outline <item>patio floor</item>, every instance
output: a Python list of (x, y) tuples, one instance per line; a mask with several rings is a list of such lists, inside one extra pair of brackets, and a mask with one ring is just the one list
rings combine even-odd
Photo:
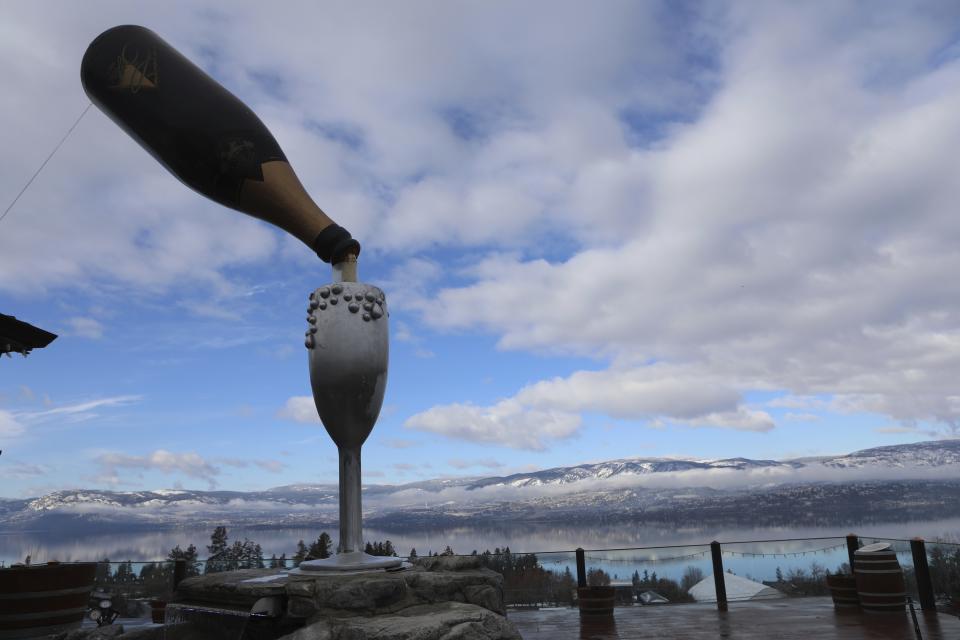
[[(714, 605), (701, 604), (619, 607), (615, 609), (613, 622), (594, 621), (581, 623), (578, 610), (573, 608), (508, 611), (508, 619), (515, 624), (524, 640), (633, 640), (656, 639), (699, 640), (720, 638), (734, 640), (844, 640), (852, 639), (913, 640), (917, 638), (909, 612), (878, 614), (866, 614), (860, 611), (836, 612), (830, 598), (809, 597), (750, 602), (730, 603), (728, 612), (720, 613)], [(926, 614), (918, 610), (917, 615), (923, 640), (957, 640), (960, 636), (960, 618), (944, 613)]]

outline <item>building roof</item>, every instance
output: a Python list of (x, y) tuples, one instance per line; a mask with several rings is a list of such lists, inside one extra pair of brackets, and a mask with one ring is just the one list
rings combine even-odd
[(32, 349), (45, 347), (58, 337), (54, 334), (29, 324), (12, 316), (0, 314), (0, 355), (6, 353), (17, 352), (26, 356)]
[(669, 603), (669, 600), (657, 592), (650, 590), (648, 590), (641, 593), (638, 598), (643, 604), (662, 604)]
[[(725, 573), (724, 578), (727, 600), (747, 600), (786, 597), (782, 592), (772, 587), (729, 573)], [(688, 593), (697, 601), (716, 601), (716, 594), (714, 576), (712, 574), (689, 589)]]

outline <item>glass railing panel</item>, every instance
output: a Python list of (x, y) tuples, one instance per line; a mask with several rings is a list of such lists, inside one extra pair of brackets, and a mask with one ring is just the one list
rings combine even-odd
[[(577, 584), (575, 552), (513, 552), (508, 549), (497, 549), (465, 555), (446, 554), (453, 559), (463, 560), (497, 572), (503, 576), (505, 606), (512, 609), (534, 609), (571, 606), (575, 603), (575, 592)], [(412, 561), (422, 561), (424, 557), (404, 559)]]
[(150, 601), (155, 600), (167, 600), (172, 596), (174, 563), (169, 561), (145, 562), (98, 562), (94, 588), (93, 600), (105, 599), (111, 601), (113, 609), (119, 613), (121, 618), (149, 618), (151, 613)]
[(722, 543), (721, 547), (728, 602), (811, 596), (829, 596), (829, 591), (826, 581), (827, 574), (845, 573), (848, 568), (848, 556), (845, 538), (823, 538), (767, 541)]
[(544, 553), (528, 553), (502, 554), (496, 557), (492, 556), (482, 565), (502, 574), (504, 578), (504, 599), (507, 606), (513, 608), (534, 608), (565, 607), (574, 606), (577, 583), (575, 552), (546, 552)]
[(615, 602), (616, 606), (675, 604), (699, 601), (715, 602), (715, 593), (706, 578), (712, 574), (710, 551), (709, 545), (690, 545), (685, 546), (603, 550), (589, 550), (585, 552), (588, 586), (610, 585), (615, 588)]
[(960, 612), (960, 544), (949, 542), (929, 542), (925, 544), (933, 592), (938, 608), (954, 612)]

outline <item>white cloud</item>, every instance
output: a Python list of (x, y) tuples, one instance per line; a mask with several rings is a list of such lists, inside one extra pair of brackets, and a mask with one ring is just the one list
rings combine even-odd
[(616, 418), (631, 419), (646, 419), (659, 416), (695, 421), (708, 415), (736, 413), (740, 402), (740, 394), (721, 380), (700, 375), (695, 369), (662, 364), (656, 364), (645, 367), (627, 368), (613, 368), (602, 371), (578, 371), (565, 378), (556, 378), (529, 385), (517, 393), (516, 400), (525, 405), (540, 408), (552, 408), (569, 412), (601, 412)]
[(884, 434), (895, 434), (918, 433), (918, 429), (904, 426), (888, 426), (886, 427), (879, 427), (873, 430), (877, 433)]
[(513, 397), (490, 407), (456, 404), (434, 407), (411, 417), (406, 423), (406, 427), (442, 433), (452, 437), (519, 448), (544, 449), (551, 440), (562, 440), (576, 435), (581, 424), (580, 413), (602, 413), (618, 419), (647, 421), (656, 425), (664, 420), (691, 427), (710, 427), (763, 432), (774, 428), (774, 420), (765, 412), (742, 405), (739, 393), (720, 380), (703, 376), (689, 368), (658, 364), (646, 367), (609, 369), (602, 371), (579, 371), (567, 377), (538, 382), (523, 388)]
[(419, 338), (414, 335), (410, 327), (407, 323), (401, 321), (396, 323), (394, 331), (394, 339), (399, 342), (418, 342)]
[(739, 407), (734, 411), (709, 413), (692, 419), (678, 421), (682, 423), (694, 427), (713, 427), (747, 431), (766, 432), (772, 430), (775, 426), (774, 422), (770, 415), (763, 411), (753, 410), (743, 407)]
[(504, 463), (494, 459), (485, 459), (469, 460), (454, 458), (447, 461), (448, 465), (456, 469), (465, 469), (478, 467), (488, 469), (499, 469), (505, 467)]
[[(391, 308), (420, 314), (432, 330), (491, 333), (502, 348), (579, 354), (611, 365), (607, 372), (579, 372), (522, 389), (504, 406), (448, 405), (416, 415), (409, 421), (477, 440), (488, 425), (532, 427), (533, 437), (505, 436), (515, 446), (534, 447), (576, 433), (578, 412), (595, 411), (629, 419), (764, 430), (770, 417), (742, 401), (750, 390), (785, 391), (797, 398), (828, 398), (830, 411), (878, 413), (906, 424), (926, 421), (954, 434), (960, 413), (953, 381), (960, 377), (960, 304), (952, 274), (960, 269), (954, 152), (960, 145), (960, 70), (952, 27), (960, 17), (951, 3), (921, 12), (912, 4), (878, 4), (866, 21), (856, 4), (709, 4), (679, 15), (671, 4), (611, 2), (601, 12), (581, 3), (532, 2), (504, 9), (502, 5), (451, 6), (417, 3), (394, 7), (236, 5), (227, 21), (213, 4), (185, 8), (145, 7), (137, 14), (251, 104), (273, 130), (311, 191), (365, 243), (366, 251), (399, 265), (388, 279)], [(94, 108), (0, 228), (0, 290), (30, 293), (78, 285), (101, 290), (118, 284), (145, 297), (172, 290), (193, 313), (225, 315), (217, 302), (236, 294), (235, 267), (311, 258), (263, 225), (209, 203), (180, 185)], [(76, 59), (117, 7), (95, 7), (71, 20), (51, 20), (46, 6), (22, 2), (9, 11), (0, 84), (16, 88), (0, 108), (10, 134), (0, 166), (0, 193), (14, 193), (86, 102), (76, 87)], [(291, 398), (279, 414), (296, 421), (318, 423), (311, 400)], [(664, 381), (645, 377), (651, 362), (669, 374)], [(554, 426), (538, 430), (533, 413)]]
[[(14, 463), (0, 468), (0, 475), (10, 478), (19, 479), (24, 479), (45, 476), (50, 473), (50, 468), (43, 465), (22, 463)], [(3, 429), (0, 429), (1, 434)]]
[(415, 335), (408, 324), (402, 321), (397, 323), (396, 329), (394, 333), (394, 338), (397, 342), (410, 343), (413, 347), (413, 353), (416, 357), (426, 359), (436, 357), (434, 352), (421, 346), (423, 342), (423, 338), (418, 335)]
[(288, 399), (285, 404), (277, 413), (278, 417), (306, 424), (321, 424), (318, 412), (313, 398), (309, 396), (296, 396)]
[(248, 468), (252, 466), (273, 473), (279, 473), (285, 469), (287, 465), (281, 461), (275, 460), (249, 460), (230, 458), (221, 458), (214, 461), (220, 464), (240, 468)]
[[(602, 215), (584, 216), (585, 224), (600, 227), (600, 239), (579, 232), (569, 256), (539, 260), (531, 251), (478, 261), (467, 284), (446, 287), (422, 303), (424, 322), (438, 330), (487, 332), (499, 337), (500, 348), (584, 355), (612, 362), (609, 372), (570, 375), (565, 381), (548, 380), (519, 391), (515, 398), (532, 406), (569, 411), (597, 410), (623, 417), (686, 411), (704, 416), (698, 423), (762, 430), (773, 425), (768, 415), (746, 408), (704, 409), (700, 404), (736, 404), (746, 391), (787, 391), (791, 396), (770, 405), (818, 408), (824, 396), (834, 411), (878, 413), (905, 422), (930, 422), (946, 435), (960, 433), (960, 398), (951, 385), (960, 375), (960, 300), (949, 275), (960, 270), (954, 239), (960, 232), (960, 218), (954, 215), (960, 184), (950, 170), (960, 138), (960, 57), (948, 56), (929, 63), (937, 48), (952, 37), (940, 22), (913, 11), (885, 6), (868, 25), (850, 7), (824, 11), (808, 6), (776, 4), (755, 12), (734, 6), (713, 25), (723, 34), (715, 90), (695, 119), (670, 129), (655, 146), (628, 147), (621, 139), (583, 157), (574, 172), (587, 202), (604, 193), (605, 180), (627, 195), (611, 208), (625, 218), (618, 221)], [(638, 362), (676, 366), (685, 373), (665, 395), (623, 393)], [(607, 393), (582, 377), (625, 381)], [(896, 29), (897, 39), (882, 35)]]
[(21, 414), (23, 418), (30, 420), (42, 420), (54, 416), (68, 416), (74, 418), (82, 417), (87, 418), (97, 415), (92, 411), (99, 408), (127, 406), (140, 400), (142, 396), (134, 395), (123, 395), (91, 400), (53, 408), (38, 412), (32, 412)]
[(802, 409), (825, 409), (829, 408), (829, 401), (822, 398), (811, 396), (796, 396), (787, 394), (773, 399), (766, 403), (767, 407), (779, 408)]
[(406, 449), (414, 447), (419, 444), (417, 441), (413, 440), (398, 438), (395, 438), (382, 441), (382, 444), (390, 448), (399, 449)]
[(92, 339), (102, 339), (104, 328), (103, 324), (95, 319), (87, 317), (73, 317), (66, 320), (69, 329), (69, 333), (76, 336)]
[(98, 456), (95, 461), (101, 468), (103, 478), (112, 478), (119, 480), (119, 469), (132, 469), (141, 474), (146, 471), (158, 471), (165, 474), (182, 474), (186, 476), (207, 481), (211, 487), (217, 486), (215, 477), (220, 474), (220, 469), (195, 452), (174, 453), (160, 448), (148, 454), (141, 456), (118, 453), (105, 453)]
[(784, 420), (795, 422), (815, 422), (820, 420), (821, 416), (809, 413), (797, 413), (789, 412), (784, 415)]
[[(441, 244), (485, 243), (537, 245), (527, 233), (556, 209), (568, 216), (570, 207), (554, 207), (580, 159), (596, 157), (621, 133), (615, 108), (665, 109), (671, 97), (688, 99), (694, 95), (698, 74), (680, 73), (689, 50), (703, 40), (660, 21), (657, 6), (619, 1), (601, 13), (576, 5), (551, 2), (504, 8), (484, 5), (440, 8), (427, 3), (376, 8), (301, 5), (269, 10), (252, 3), (233, 6), (227, 21), (217, 3), (201, 3), (176, 9), (147, 8), (136, 15), (246, 100), (267, 122), (310, 189), (373, 250), (404, 252)], [(277, 235), (262, 225), (208, 203), (178, 183), (94, 107), (5, 223), (7, 243), (0, 243), (0, 289), (28, 291), (78, 282), (118, 282), (150, 291), (195, 285), (216, 293), (232, 285), (226, 271), (237, 265), (261, 263), (278, 252)], [(11, 32), (31, 35), (4, 39), (3, 57), (14, 62), (0, 71), (0, 83), (19, 88), (1, 112), (12, 133), (7, 146), (23, 150), (0, 167), (0, 193), (14, 193), (87, 102), (79, 91), (64, 95), (63, 86), (77, 87), (76, 59), (103, 25), (116, 22), (116, 6), (94, 7), (78, 20), (51, 22), (48, 10), (23, 3), (8, 14)], [(318, 54), (329, 49), (342, 52), (335, 60)], [(495, 32), (505, 37), (477, 39), (475, 34)], [(616, 218), (615, 208), (594, 204)], [(544, 10), (555, 19), (543, 22)]]
[(10, 412), (0, 409), (0, 437), (5, 438), (13, 438), (22, 435), (25, 431), (24, 426), (18, 421), (16, 416)]
[(466, 404), (454, 404), (434, 407), (410, 417), (404, 423), (405, 427), (439, 434), (454, 438), (521, 449), (542, 450), (553, 440), (565, 439), (575, 435), (582, 423), (578, 415), (557, 411), (528, 410), (514, 400), (506, 400), (490, 407), (482, 407)]

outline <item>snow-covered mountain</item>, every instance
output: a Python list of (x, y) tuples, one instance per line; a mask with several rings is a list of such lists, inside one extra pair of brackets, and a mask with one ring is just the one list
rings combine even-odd
[(483, 478), (466, 485), (471, 488), (505, 485), (520, 487), (575, 483), (590, 479), (597, 480), (670, 472), (726, 470), (749, 471), (763, 470), (784, 471), (821, 467), (840, 469), (861, 469), (872, 468), (880, 472), (886, 469), (923, 469), (960, 465), (960, 439), (935, 441), (871, 448), (843, 455), (796, 459), (780, 461), (739, 458), (696, 460), (653, 458), (635, 458), (558, 468), (508, 476)]
[(652, 458), (634, 458), (557, 468), (502, 477), (490, 477), (477, 480), (467, 485), (468, 489), (474, 489), (502, 485), (517, 487), (531, 487), (551, 485), (562, 485), (581, 482), (586, 480), (623, 479), (630, 476), (641, 476), (658, 473), (698, 471), (768, 469), (773, 468), (794, 469), (805, 465), (790, 461), (756, 460), (741, 458), (710, 460), (695, 460)]
[[(367, 520), (382, 527), (424, 527), (504, 519), (515, 521), (547, 520), (636, 519), (667, 521), (711, 520), (732, 522), (748, 513), (751, 521), (787, 522), (791, 519), (852, 519), (960, 516), (960, 440), (943, 440), (873, 448), (843, 455), (775, 461), (740, 458), (706, 460), (635, 458), (549, 469), (500, 477), (438, 479), (400, 485), (369, 485), (363, 488)], [(100, 490), (63, 490), (32, 499), (0, 500), (0, 530), (65, 526), (96, 529), (221, 524), (267, 527), (331, 524), (336, 521), (338, 493), (335, 485), (295, 484), (254, 492), (175, 490), (120, 492)]]
[(960, 439), (921, 442), (907, 445), (896, 445), (871, 448), (845, 455), (818, 459), (822, 464), (831, 467), (856, 468), (872, 467), (883, 468), (929, 468), (947, 466), (960, 464)]

